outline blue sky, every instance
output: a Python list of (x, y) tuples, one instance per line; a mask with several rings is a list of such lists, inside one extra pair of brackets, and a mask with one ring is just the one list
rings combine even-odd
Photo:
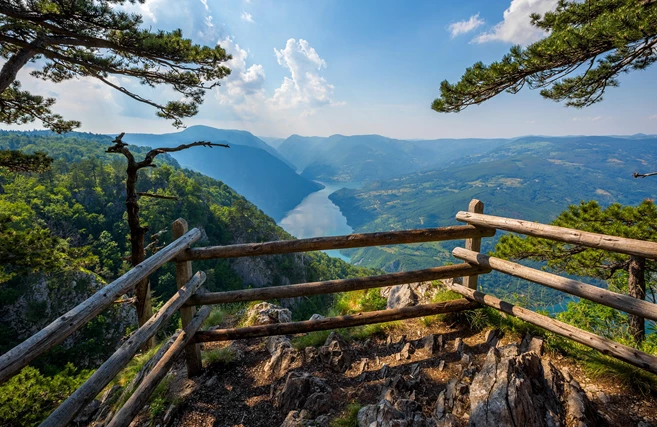
[[(165, 29), (180, 28), (197, 42), (207, 44), (220, 43), (235, 57), (228, 64), (234, 71), (217, 90), (207, 94), (199, 115), (185, 123), (247, 130), (263, 136), (354, 134), (376, 133), (398, 138), (507, 137), (531, 134), (560, 135), (657, 133), (657, 67), (622, 76), (620, 88), (610, 88), (603, 102), (587, 109), (577, 110), (541, 98), (537, 91), (525, 90), (516, 95), (503, 94), (481, 106), (471, 107), (458, 114), (437, 114), (429, 108), (442, 80), (456, 81), (467, 67), (478, 61), (490, 62), (500, 58), (514, 44), (528, 44), (544, 35), (529, 25), (529, 12), (543, 12), (554, 7), (556, 0), (416, 1), (410, 2), (379, 0), (340, 1), (206, 0), (149, 0), (144, 4), (129, 7), (142, 15), (146, 26)], [(115, 133), (122, 131), (163, 133), (176, 130), (167, 122), (156, 118), (153, 110), (93, 81), (73, 81), (57, 85), (33, 80), (24, 72), (18, 75), (26, 88), (58, 98), (56, 109), (66, 117), (82, 119), (84, 131)], [(169, 90), (151, 91), (122, 78), (119, 83), (155, 100), (176, 99)]]

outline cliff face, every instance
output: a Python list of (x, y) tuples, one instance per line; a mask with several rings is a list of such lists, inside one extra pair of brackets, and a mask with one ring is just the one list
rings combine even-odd
[[(0, 312), (0, 323), (3, 335), (0, 341), (0, 354), (37, 332), (54, 320), (102, 288), (105, 284), (99, 277), (91, 273), (78, 272), (59, 275), (35, 274), (20, 279), (21, 294), (13, 300), (3, 301)], [(134, 306), (126, 303), (119, 303), (110, 308), (41, 358), (39, 363), (46, 365), (50, 364), (59, 365), (74, 358), (78, 367), (88, 368), (97, 366), (107, 357), (107, 353), (117, 347), (125, 335), (126, 330), (136, 325), (137, 320)]]

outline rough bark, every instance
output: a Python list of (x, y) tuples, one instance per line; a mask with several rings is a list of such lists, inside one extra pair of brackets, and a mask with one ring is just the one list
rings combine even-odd
[[(637, 256), (631, 256), (628, 271), (629, 275), (628, 282), (628, 292), (629, 296), (642, 300), (645, 300), (646, 293), (645, 280), (645, 258)], [(637, 343), (641, 343), (645, 338), (645, 318), (636, 315), (630, 314), (628, 315), (629, 331)]]
[(9, 87), (16, 79), (17, 74), (20, 69), (37, 54), (37, 51), (28, 47), (26, 47), (21, 49), (8, 59), (0, 71), (0, 93)]

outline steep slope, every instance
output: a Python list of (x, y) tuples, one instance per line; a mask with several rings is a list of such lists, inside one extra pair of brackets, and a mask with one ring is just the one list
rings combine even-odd
[[(105, 153), (111, 138), (101, 135), (76, 138), (38, 133), (0, 132), (0, 149), (12, 148), (29, 152), (44, 151), (55, 159), (52, 169), (45, 174), (21, 175), (0, 171), (0, 241), (3, 259), (15, 259), (21, 252), (5, 246), (18, 233), (23, 233), (25, 242), (44, 242), (38, 251), (28, 254), (30, 263), (45, 259), (35, 268), (15, 262), (0, 265), (0, 354), (55, 317), (60, 315), (127, 270), (124, 258), (129, 250), (125, 212), (125, 161), (120, 155)], [(180, 217), (187, 219), (191, 226), (201, 227), (205, 233), (204, 246), (286, 239), (292, 238), (269, 217), (225, 184), (196, 172), (180, 169), (169, 156), (159, 156), (158, 167), (141, 173), (137, 190), (174, 196), (178, 200), (140, 199), (140, 216), (152, 235), (164, 229), (159, 245), (170, 243), (171, 222)], [(214, 260), (195, 263), (194, 267), (208, 273), (205, 285), (209, 291), (294, 283), (337, 278), (366, 272), (322, 253), (310, 253), (227, 260)], [(41, 366), (54, 365), (60, 368), (70, 361), (81, 367), (94, 367), (122, 338), (133, 317), (131, 305), (125, 303), (89, 325), (75, 343), (68, 342), (40, 360)], [(167, 300), (176, 290), (174, 265), (167, 265), (150, 276), (154, 296), (159, 301)], [(143, 155), (147, 147), (132, 147), (134, 155)], [(310, 305), (331, 302), (325, 299), (309, 301)], [(102, 346), (94, 343), (100, 336), (107, 337)], [(122, 308), (130, 309), (130, 313), (123, 313)], [(114, 318), (120, 314), (121, 321)]]
[(283, 218), (286, 213), (300, 203), (308, 194), (321, 189), (321, 185), (298, 175), (280, 155), (276, 150), (248, 132), (242, 131), (217, 129), (205, 126), (192, 126), (180, 132), (160, 135), (150, 134), (126, 134), (124, 141), (137, 145), (160, 146), (175, 146), (201, 140), (221, 143), (226, 142), (232, 145), (230, 149), (215, 148), (210, 150), (196, 149), (173, 153), (173, 157), (183, 165), (209, 176), (221, 180), (233, 188), (277, 221)]
[(471, 155), (492, 150), (508, 140), (481, 140), (475, 139), (453, 140), (400, 140), (388, 138), (378, 135), (360, 135), (352, 136), (334, 135), (327, 138), (319, 137), (304, 137), (292, 134), (279, 148), (279, 152), (301, 171), (303, 176), (313, 179), (345, 182), (350, 181), (359, 182), (386, 179), (446, 163), (464, 155)]
[[(420, 172), (385, 181), (374, 182), (358, 190), (343, 189), (331, 195), (331, 200), (338, 205), (352, 227), (359, 231), (365, 231), (440, 226), (455, 224), (454, 213), (465, 209), (472, 197), (484, 201), (487, 211), (495, 215), (522, 218), (537, 221), (548, 222), (569, 205), (584, 200), (597, 200), (604, 205), (612, 203), (635, 204), (646, 198), (654, 199), (657, 194), (657, 180), (635, 179), (631, 176), (634, 171), (652, 170), (657, 164), (657, 138), (630, 139), (610, 137), (528, 137), (516, 140), (487, 153), (463, 158), (452, 162), (448, 167)], [(443, 244), (417, 248), (403, 247), (384, 251), (374, 248), (361, 250), (351, 254), (353, 261), (366, 265), (389, 269), (407, 269), (407, 265), (424, 266), (435, 264), (453, 244)]]

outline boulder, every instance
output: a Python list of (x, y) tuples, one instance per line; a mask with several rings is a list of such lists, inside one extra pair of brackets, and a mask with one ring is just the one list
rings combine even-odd
[(336, 372), (345, 372), (350, 366), (351, 362), (351, 358), (347, 348), (347, 343), (340, 335), (332, 331), (325, 341), (325, 345), (319, 348), (319, 357), (322, 363), (331, 369)]
[(506, 425), (512, 425), (533, 427), (562, 426), (599, 426), (606, 425), (605, 421), (598, 415), (578, 383), (567, 374), (565, 375), (550, 362), (542, 359), (534, 352), (518, 354), (518, 348), (508, 347), (500, 349), (490, 348), (482, 368), (475, 376), (470, 387), (470, 425), (480, 427)]
[(417, 305), (419, 300), (418, 296), (413, 289), (409, 283), (404, 285), (399, 285), (391, 287), (388, 297), (387, 304), (387, 309), (393, 309), (406, 307), (413, 306)]
[(312, 416), (317, 416), (330, 410), (332, 402), (330, 398), (331, 389), (324, 380), (302, 372), (290, 372), (287, 377), (284, 385), (280, 391), (276, 394), (274, 400), (275, 406), (285, 413), (295, 410), (306, 410)]
[(246, 313), (248, 323), (255, 325), (260, 325), (291, 322), (292, 319), (290, 310), (267, 302), (263, 302), (253, 306)]
[(316, 320), (321, 320), (325, 318), (326, 317), (319, 314), (313, 314), (310, 318), (309, 320), (313, 321)]
[(324, 415), (314, 419), (311, 418), (307, 410), (298, 411), (290, 411), (283, 422), (280, 427), (328, 427), (329, 421), (328, 417)]

